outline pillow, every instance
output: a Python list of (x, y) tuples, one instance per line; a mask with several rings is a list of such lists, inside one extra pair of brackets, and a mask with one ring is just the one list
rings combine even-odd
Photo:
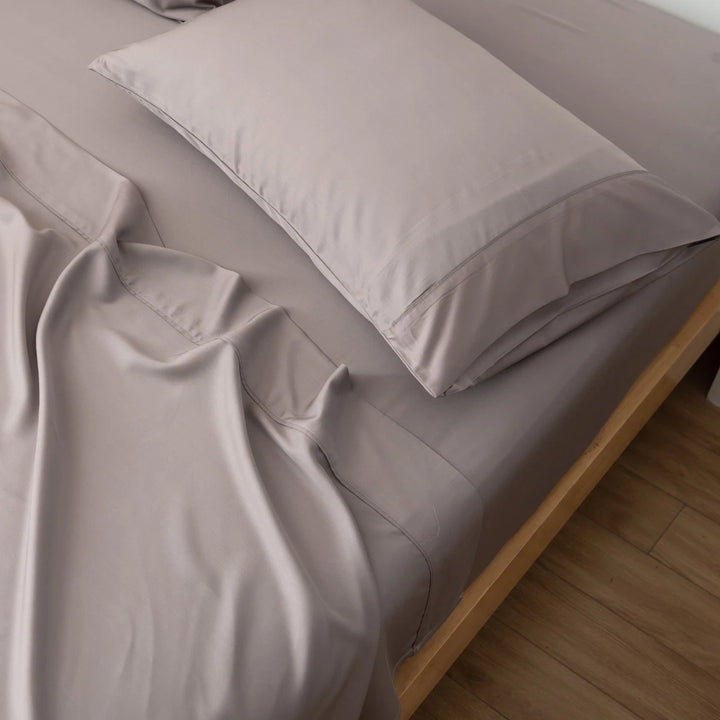
[(200, 13), (213, 8), (224, 4), (231, 0), (135, 0), (135, 1), (160, 15), (173, 19), (183, 21), (190, 20)]
[(649, 174), (622, 151), (533, 87), (479, 46), (407, 0), (238, 0), (168, 33), (98, 58), (90, 67), (127, 90), (217, 164), (300, 245), (327, 279), (376, 327), (415, 376), (433, 396), (464, 389), (557, 338), (688, 256), (680, 247), (720, 233), (717, 220)]

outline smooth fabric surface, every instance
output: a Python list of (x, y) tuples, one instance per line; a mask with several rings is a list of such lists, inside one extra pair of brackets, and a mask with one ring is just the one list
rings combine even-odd
[[(459, 564), (442, 554), (452, 543), (477, 544), (481, 504), (476, 489), (445, 460), (351, 392), (346, 369), (334, 366), (281, 311), (248, 291), (239, 275), (162, 246), (136, 188), (60, 136), (30, 111), (0, 93), (0, 347), (0, 535), (3, 554), (0, 599), (0, 712), (4, 718), (252, 718), (256, 720), (356, 718), (367, 701), (368, 719), (397, 713), (374, 576), (349, 506), (360, 502), (405, 544), (406, 573), (436, 567), (438, 587), (460, 593), (469, 574), (469, 555)], [(421, 608), (406, 607), (421, 636), (450, 609), (430, 586)], [(434, 499), (412, 495), (420, 473), (432, 475)], [(438, 514), (454, 517), (453, 525), (439, 525)], [(394, 479), (390, 486), (375, 482), (386, 475)]]
[[(99, 54), (175, 27), (173, 23), (128, 2), (112, 0), (29, 0), (23, 3), (0, 0), (4, 21), (0, 26), (0, 85), (42, 113), (69, 136), (139, 187), (165, 244), (240, 273), (252, 292), (287, 310), (290, 317), (335, 365), (347, 365), (354, 392), (450, 463), (472, 482), (482, 500), (478, 545), (444, 537), (446, 555), (471, 564), (474, 577), (524, 521), (590, 441), (634, 378), (675, 332), (718, 277), (720, 244), (712, 243), (695, 258), (523, 362), (472, 389), (435, 401), (422, 389), (374, 329), (321, 276), (286, 234), (200, 153), (134, 101), (85, 68)], [(715, 214), (720, 214), (720, 96), (716, 91), (720, 38), (632, 0), (534, 0), (532, 4), (489, 0), (421, 0), (424, 5), (462, 30), (647, 167)], [(365, 504), (346, 497), (376, 577), (389, 660), (393, 662), (423, 641), (432, 628), (418, 637), (418, 621), (432, 586), (435, 606), (450, 607), (458, 598), (400, 532)], [(436, 470), (430, 465), (413, 478), (413, 499), (432, 497)], [(435, 507), (441, 528), (453, 527), (455, 517), (445, 505)], [(374, 485), (392, 493), (395, 476), (391, 473), (373, 479)]]
[(465, 389), (551, 342), (688, 257), (679, 247), (720, 234), (717, 220), (644, 171), (637, 163), (472, 42), (408, 0), (242, 0), (201, 18), (192, 24), (99, 58), (91, 67), (132, 94), (209, 157), (283, 227), (342, 294), (373, 323), (417, 379), (434, 396)]

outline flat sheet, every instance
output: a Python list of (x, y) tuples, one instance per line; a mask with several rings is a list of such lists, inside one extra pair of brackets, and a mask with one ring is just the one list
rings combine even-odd
[[(448, 556), (438, 517), (453, 517), (455, 537), (468, 548), (478, 544), (482, 501), (474, 486), (439, 455), (353, 393), (346, 368), (334, 366), (281, 310), (252, 294), (237, 274), (164, 246), (136, 188), (65, 139), (31, 111), (0, 92), (0, 492), (0, 714), (7, 718), (252, 718), (256, 720), (355, 718), (365, 703), (367, 719), (397, 714), (390, 663), (384, 652), (379, 601), (369, 558), (349, 507), (361, 504), (391, 531), (400, 530), (420, 562), (437, 567), (438, 587), (460, 593), (467, 579), (472, 554)], [(422, 635), (448, 611), (430, 592), (415, 634)], [(418, 476), (433, 478), (428, 495), (416, 495)]]
[[(720, 253), (717, 243), (693, 261), (520, 365), (461, 395), (436, 400), (427, 396), (368, 324), (332, 289), (282, 231), (213, 166), (156, 118), (84, 68), (96, 55), (173, 26), (127, 0), (30, 0), (21, 4), (0, 0), (0, 86), (39, 111), (78, 143), (139, 186), (164, 243), (241, 273), (250, 291), (287, 310), (291, 318), (335, 365), (347, 365), (354, 392), (467, 478), (476, 489), (483, 509), (477, 513), (478, 543), (468, 542), (456, 532), (454, 515), (431, 505), (439, 484), (434, 470), (425, 469), (415, 477), (412, 497), (425, 500), (420, 509), (437, 512), (438, 551), (475, 575), (520, 525), (588, 443), (641, 368), (665, 344), (716, 279)], [(720, 213), (720, 96), (716, 91), (719, 37), (630, 0), (540, 0), (531, 4), (485, 0), (423, 0), (422, 4), (460, 28), (646, 166), (716, 214)], [(434, 629), (425, 612), (429, 602), (436, 621), (457, 601), (458, 594), (401, 530), (364, 504), (346, 497), (376, 577), (390, 663), (420, 643)], [(375, 478), (377, 488), (392, 489), (396, 476), (391, 472)]]

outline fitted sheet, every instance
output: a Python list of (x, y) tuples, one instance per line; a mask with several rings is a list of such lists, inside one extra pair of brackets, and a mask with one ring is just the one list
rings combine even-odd
[[(717, 278), (720, 247), (711, 243), (698, 257), (551, 346), (479, 386), (452, 397), (435, 399), (428, 397), (374, 330), (319, 274), (285, 234), (208, 161), (150, 113), (85, 68), (100, 53), (174, 27), (127, 0), (32, 0), (19, 4), (1, 0), (4, 21), (0, 28), (0, 87), (37, 110), (80, 145), (139, 186), (162, 240), (174, 249), (200, 256), (241, 274), (251, 292), (286, 309), (290, 317), (335, 365), (346, 365), (354, 392), (463, 475), (475, 488), (481, 501), (477, 515), (478, 542), (467, 543), (454, 530), (453, 513), (436, 515), (442, 552), (469, 568), (469, 581), (523, 522), (590, 441), (638, 373), (675, 332)], [(720, 39), (715, 35), (631, 0), (540, 0), (529, 4), (484, 0), (423, 0), (419, 3), (460, 29), (654, 172), (715, 214), (720, 214), (720, 97), (716, 91)], [(390, 663), (420, 645), (458, 599), (458, 593), (396, 527), (362, 504), (346, 499), (363, 538), (377, 583)], [(438, 488), (432, 470), (415, 478), (416, 498), (430, 498)], [(425, 623), (425, 610), (431, 596), (435, 615)], [(395, 479), (392, 474), (377, 478), (378, 484), (391, 486)]]

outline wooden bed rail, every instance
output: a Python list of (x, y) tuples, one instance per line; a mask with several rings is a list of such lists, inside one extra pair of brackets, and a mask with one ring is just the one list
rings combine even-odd
[(479, 577), (472, 583), (451, 615), (416, 655), (403, 662), (396, 675), (395, 683), (402, 707), (402, 720), (408, 720), (473, 638), (632, 440), (720, 331), (720, 282), (719, 280), (677, 334), (644, 370), (583, 454), (561, 479), (537, 510), (505, 545)]

